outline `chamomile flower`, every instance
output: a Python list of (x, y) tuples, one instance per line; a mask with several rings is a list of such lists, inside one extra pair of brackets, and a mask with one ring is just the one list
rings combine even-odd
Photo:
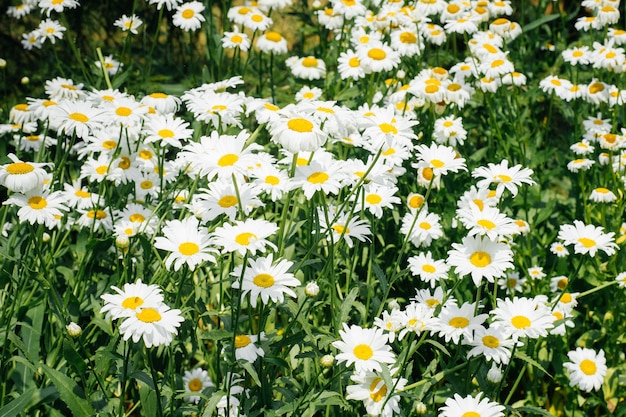
[(287, 66), (291, 71), (293, 75), (299, 78), (310, 80), (323, 79), (326, 74), (326, 67), (325, 63), (322, 59), (311, 56), (304, 57), (290, 56), (285, 62)]
[(236, 360), (241, 360), (254, 363), (258, 357), (262, 357), (265, 355), (265, 351), (261, 347), (257, 346), (258, 341), (265, 340), (265, 333), (261, 331), (260, 335), (249, 334), (249, 335), (244, 334), (236, 335), (234, 340), (235, 356)]
[(553, 326), (553, 319), (550, 309), (538, 298), (515, 297), (512, 299), (498, 299), (496, 308), (491, 311), (494, 320), (491, 325), (497, 327), (502, 327), (510, 332), (514, 340), (523, 337), (528, 337), (533, 339), (547, 336), (548, 332)]
[(445, 401), (445, 405), (439, 409), (438, 417), (460, 417), (464, 416), (481, 417), (503, 417), (505, 407), (496, 402), (490, 401), (487, 397), (480, 399), (483, 394), (481, 391), (476, 397), (469, 395), (462, 397), (459, 394), (455, 393), (453, 398), (449, 398)]
[(599, 203), (609, 203), (613, 202), (617, 200), (617, 196), (610, 190), (606, 188), (602, 187), (597, 188), (593, 189), (589, 197), (591, 201)]
[(243, 51), (247, 51), (250, 47), (250, 40), (247, 34), (243, 32), (240, 32), (236, 26), (236, 30), (232, 32), (225, 31), (223, 36), (221, 40), (223, 48), (229, 48), (233, 49), (238, 48)]
[(209, 234), (205, 229), (200, 227), (198, 220), (194, 217), (189, 217), (183, 220), (168, 220), (162, 230), (163, 236), (156, 237), (154, 244), (155, 247), (169, 252), (165, 262), (167, 269), (177, 271), (185, 264), (192, 270), (205, 262), (215, 262), (215, 258), (213, 255), (218, 252), (211, 247), (211, 239)]
[(479, 167), (472, 172), (473, 178), (483, 178), (477, 184), (478, 187), (485, 188), (494, 183), (498, 185), (496, 189), (499, 195), (504, 189), (508, 189), (514, 197), (517, 195), (518, 187), (524, 184), (532, 185), (536, 182), (530, 178), (534, 171), (528, 168), (524, 168), (520, 165), (516, 165), (512, 167), (508, 167), (509, 161), (505, 159), (498, 164), (489, 163), (487, 167)]
[(243, 215), (248, 215), (253, 209), (264, 205), (257, 196), (259, 192), (255, 186), (244, 182), (236, 184), (225, 179), (219, 179), (209, 184), (207, 189), (201, 189), (202, 193), (196, 194), (193, 206), (195, 215), (202, 218), (202, 222), (205, 223), (213, 220), (221, 214), (226, 214), (231, 220), (235, 220), (236, 215), (241, 211)]
[(496, 242), (489, 239), (478, 236), (466, 236), (463, 240), (461, 244), (455, 243), (452, 244), (453, 249), (448, 252), (448, 264), (455, 267), (455, 273), (462, 277), (470, 274), (476, 286), (480, 285), (482, 280), (485, 279), (489, 282), (494, 282), (494, 279), (503, 276), (506, 270), (514, 267), (513, 262), (513, 253), (509, 246), (504, 243)]
[(44, 181), (49, 174), (42, 168), (51, 164), (43, 163), (26, 162), (21, 160), (12, 153), (6, 155), (14, 162), (0, 166), (0, 184), (13, 192), (24, 193), (34, 189), (43, 187)]
[(421, 335), (423, 332), (432, 330), (434, 319), (433, 314), (437, 305), (430, 306), (428, 303), (414, 302), (410, 302), (402, 312), (402, 323), (403, 327), (398, 336), (398, 340), (402, 340), (407, 334), (412, 333), (416, 335)]
[(588, 254), (594, 258), (598, 250), (602, 250), (609, 256), (613, 255), (619, 247), (614, 241), (614, 232), (605, 233), (603, 228), (599, 226), (587, 225), (579, 220), (574, 220), (574, 225), (561, 225), (559, 230), (558, 239), (562, 240), (565, 245), (573, 244), (575, 253), (580, 254)]
[(19, 207), (18, 216), (20, 222), (27, 222), (31, 224), (42, 224), (51, 229), (58, 225), (59, 221), (63, 216), (62, 211), (68, 211), (69, 209), (65, 204), (65, 199), (61, 191), (51, 191), (37, 187), (27, 191), (23, 194), (17, 193), (11, 195), (3, 204), (12, 205)]
[(376, 328), (363, 328), (357, 325), (349, 326), (343, 322), (343, 329), (339, 331), (341, 339), (332, 343), (332, 346), (342, 352), (335, 356), (338, 363), (346, 362), (346, 366), (350, 366), (354, 364), (356, 372), (376, 371), (381, 372), (382, 370), (381, 364), (395, 363), (395, 355), (388, 344), (388, 337), (383, 333), (382, 329)]
[(460, 157), (453, 148), (445, 145), (440, 145), (436, 143), (432, 143), (430, 146), (420, 145), (416, 147), (418, 163), (413, 167), (418, 168), (423, 168), (427, 167), (432, 169), (434, 175), (437, 176), (446, 175), (450, 172), (456, 173), (460, 170), (467, 170), (465, 163), (465, 159)]
[(330, 227), (327, 222), (323, 211), (318, 209), (319, 215), (320, 227), (325, 234), (327, 234), (327, 238), (333, 242), (336, 243), (343, 239), (349, 248), (352, 248), (354, 244), (353, 239), (356, 239), (362, 242), (370, 241), (371, 230), (367, 221), (360, 219), (357, 215), (350, 216), (346, 213), (342, 213), (334, 219), (331, 219)]
[(570, 380), (570, 386), (576, 386), (585, 392), (589, 392), (600, 389), (607, 371), (606, 361), (603, 349), (601, 349), (597, 352), (591, 349), (579, 347), (575, 350), (568, 352), (568, 357), (571, 362), (565, 362), (563, 365), (568, 372)]
[(38, 6), (41, 10), (43, 14), (44, 11), (48, 17), (52, 11), (59, 13), (65, 12), (65, 9), (73, 9), (79, 7), (79, 2), (76, 0), (40, 0)]
[(526, 282), (526, 278), (520, 277), (518, 272), (513, 271), (506, 273), (506, 276), (499, 278), (497, 283), (501, 289), (506, 290), (508, 294), (513, 294), (517, 292), (521, 292)]
[(200, 401), (201, 397), (198, 394), (208, 388), (215, 386), (207, 371), (201, 368), (195, 368), (190, 371), (185, 369), (182, 379), (185, 391), (184, 401), (189, 403), (196, 404)]
[(271, 140), (279, 144), (286, 150), (292, 153), (297, 153), (303, 151), (308, 151), (312, 152), (317, 150), (327, 141), (327, 136), (320, 128), (318, 124), (313, 117), (303, 112), (294, 111), (286, 113), (278, 119), (270, 120), (269, 128), (271, 136)]
[(272, 165), (268, 165), (254, 170), (252, 175), (255, 179), (254, 183), (261, 192), (268, 194), (272, 201), (276, 201), (280, 199), (284, 193), (292, 189), (293, 185), (290, 178), (285, 170), (281, 170)]
[(160, 92), (154, 92), (145, 96), (141, 99), (141, 103), (155, 109), (159, 113), (173, 113), (177, 112), (180, 106), (181, 101), (178, 97)]
[(429, 283), (431, 288), (435, 288), (440, 280), (448, 278), (448, 273), (450, 266), (443, 260), (435, 260), (430, 252), (420, 253), (418, 255), (412, 256), (408, 259), (409, 269), (412, 275), (419, 277), (424, 282)]
[(130, 17), (124, 14), (118, 19), (114, 22), (114, 26), (118, 27), (124, 31), (129, 31), (133, 34), (138, 34), (138, 29), (144, 22), (137, 16), (133, 14)]
[(364, 185), (362, 195), (357, 195), (353, 198), (357, 203), (357, 207), (363, 210), (367, 210), (377, 218), (382, 218), (383, 214), (383, 209), (390, 209), (401, 202), (400, 198), (394, 195), (398, 190), (398, 188), (394, 186), (385, 186), (374, 183), (369, 183)]
[(311, 161), (310, 165), (298, 166), (293, 180), (293, 184), (298, 187), (302, 188), (304, 195), (307, 199), (311, 199), (315, 193), (319, 191), (326, 195), (331, 194), (337, 195), (342, 185), (341, 180), (341, 167), (337, 161), (333, 160), (326, 162)]
[(183, 147), (181, 141), (187, 140), (191, 138), (194, 130), (189, 128), (190, 124), (182, 119), (170, 114), (157, 114), (146, 119), (143, 130), (146, 135), (143, 143), (149, 143), (158, 142), (161, 146), (168, 145), (177, 148)]
[(191, 1), (180, 5), (176, 8), (171, 22), (176, 26), (186, 31), (194, 31), (200, 28), (205, 20), (204, 16), (202, 13), (205, 8), (201, 2), (197, 1)]
[(389, 46), (381, 42), (376, 42), (368, 45), (359, 45), (356, 49), (356, 53), (360, 63), (366, 74), (373, 73), (378, 73), (384, 71), (391, 71), (399, 65), (400, 61), (400, 55)]
[(482, 323), (487, 319), (488, 314), (474, 314), (476, 308), (475, 304), (468, 303), (464, 303), (460, 306), (450, 303), (442, 308), (438, 315), (434, 320), (432, 324), (432, 331), (437, 332), (439, 336), (444, 338), (447, 343), (451, 341), (457, 345), (461, 339), (466, 340), (471, 340), (474, 332), (482, 327)]
[(481, 209), (477, 205), (473, 204), (465, 209), (461, 209), (457, 210), (457, 214), (460, 220), (468, 230), (468, 235), (472, 236), (477, 235), (486, 236), (491, 240), (495, 241), (500, 237), (510, 236), (518, 233), (518, 227), (512, 219), (508, 218), (505, 214), (501, 213), (497, 207), (485, 206)]
[[(464, 341), (464, 343), (469, 345), (473, 348), (467, 353), (467, 358), (479, 356), (484, 356), (486, 360), (493, 361), (494, 363), (506, 365), (509, 363), (512, 354), (512, 350), (516, 343), (513, 339), (510, 332), (505, 327), (493, 327), (485, 328), (481, 326), (474, 331), (473, 338)], [(516, 344), (521, 345), (521, 341)]]
[(278, 229), (277, 224), (260, 219), (247, 219), (244, 221), (235, 221), (234, 224), (226, 223), (215, 230), (214, 234), (215, 244), (221, 247), (223, 253), (238, 251), (241, 255), (245, 255), (248, 251), (253, 254), (258, 251), (263, 253), (267, 251), (267, 246), (275, 250), (277, 249), (275, 245), (266, 239), (273, 235)]
[(401, 233), (409, 237), (410, 241), (417, 247), (424, 246), (429, 247), (433, 239), (440, 239), (443, 235), (443, 231), (440, 223), (441, 217), (435, 213), (430, 213), (425, 210), (421, 210), (418, 214), (411, 212), (406, 213), (402, 220)]
[(90, 103), (82, 101), (64, 100), (49, 110), (52, 123), (56, 126), (59, 133), (63, 133), (70, 136), (74, 134), (81, 139), (85, 139), (97, 129), (101, 127), (105, 119), (105, 114), (103, 110), (93, 107)]
[(615, 279), (620, 287), (625, 288), (626, 288), (626, 271), (618, 274)]
[(163, 297), (161, 288), (155, 284), (148, 285), (142, 282), (139, 278), (135, 283), (125, 283), (122, 289), (115, 286), (110, 287), (115, 291), (115, 294), (104, 294), (100, 297), (104, 302), (104, 306), (101, 308), (100, 313), (106, 313), (106, 318), (110, 317), (115, 320), (116, 319), (130, 316), (136, 313), (140, 308), (160, 306), (163, 302)]
[(280, 54), (284, 54), (288, 52), (288, 46), (287, 41), (282, 35), (277, 32), (273, 31), (267, 31), (257, 39), (256, 46), (263, 52), (267, 53)]
[(267, 305), (271, 299), (274, 303), (283, 303), (285, 294), (294, 298), (296, 295), (292, 288), (301, 285), (300, 281), (296, 279), (294, 275), (288, 271), (293, 265), (293, 263), (283, 259), (278, 259), (274, 261), (272, 253), (267, 256), (254, 259), (249, 259), (247, 267), (246, 266), (245, 271), (241, 265), (237, 266), (231, 274), (235, 278), (231, 286), (242, 291), (242, 299), (250, 294), (250, 305), (254, 308), (257, 304), (257, 299), (260, 297), (263, 304)]
[(434, 127), (433, 137), (437, 143), (450, 145), (451, 146), (463, 145), (465, 140), (467, 137), (467, 131), (463, 128), (462, 119), (461, 117), (447, 116), (447, 117), (436, 119)]
[(147, 348), (165, 345), (169, 345), (173, 339), (173, 335), (178, 333), (177, 329), (184, 320), (179, 309), (171, 309), (164, 303), (153, 307), (138, 307), (134, 314), (124, 318), (120, 326), (120, 334), (124, 340), (132, 339), (136, 344), (142, 338), (144, 343)]
[(398, 392), (402, 390), (408, 381), (404, 378), (391, 378), (391, 386), (387, 386), (386, 383), (381, 376), (373, 372), (367, 372), (363, 373), (357, 373), (351, 376), (351, 380), (356, 383), (346, 387), (347, 394), (345, 399), (352, 400), (362, 400), (368, 415), (375, 416), (391, 417), (397, 415), (401, 412), (399, 405), (400, 397)]

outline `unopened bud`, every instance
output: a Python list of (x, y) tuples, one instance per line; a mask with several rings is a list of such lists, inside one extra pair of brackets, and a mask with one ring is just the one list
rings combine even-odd
[(334, 356), (327, 354), (328, 355), (324, 355), (320, 360), (320, 363), (323, 367), (328, 368), (332, 367), (334, 363)]
[(314, 297), (318, 295), (320, 290), (319, 285), (315, 282), (309, 282), (305, 287), (305, 294), (310, 297)]
[(71, 337), (75, 337), (79, 336), (82, 332), (82, 328), (76, 323), (74, 322), (70, 322), (66, 327), (68, 333)]
[(21, 83), (23, 85), (25, 85), (29, 83), (30, 81), (29, 77), (25, 77), (27, 76), (23, 77), (22, 76)]
[(487, 380), (495, 384), (499, 383), (502, 380), (503, 374), (499, 367), (494, 363), (491, 367), (487, 374)]
[(125, 249), (129, 247), (130, 242), (128, 236), (124, 235), (120, 235), (116, 237), (116, 246), (120, 249)]
[(421, 415), (426, 414), (427, 410), (427, 408), (425, 404), (423, 402), (419, 401), (420, 402), (415, 403), (415, 410), (416, 414)]
[(2, 69), (6, 68), (7, 64), (6, 60), (2, 58), (0, 58), (0, 69)]

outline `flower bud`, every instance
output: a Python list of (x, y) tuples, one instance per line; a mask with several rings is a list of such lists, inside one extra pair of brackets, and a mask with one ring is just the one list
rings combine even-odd
[(314, 297), (318, 295), (320, 290), (319, 285), (315, 282), (308, 282), (305, 288), (305, 294), (310, 297)]
[(66, 327), (68, 333), (71, 337), (75, 337), (79, 336), (82, 332), (82, 328), (76, 323), (74, 322), (70, 322)]
[(328, 355), (324, 355), (320, 360), (320, 363), (323, 367), (328, 368), (332, 367), (334, 362), (334, 356), (327, 354)]
[(23, 77), (22, 76), (21, 83), (23, 85), (25, 85), (29, 83), (30, 81), (29, 77), (25, 77), (27, 76)]
[(416, 405), (414, 406), (416, 414), (421, 415), (426, 414), (427, 410), (427, 408), (425, 404), (422, 402), (420, 401), (414, 404)]
[(502, 380), (503, 374), (499, 367), (494, 363), (491, 367), (487, 374), (487, 380), (495, 384), (499, 383)]

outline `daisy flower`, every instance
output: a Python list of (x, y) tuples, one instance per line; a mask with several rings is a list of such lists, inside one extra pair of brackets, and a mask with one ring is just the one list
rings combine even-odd
[(45, 163), (41, 163), (25, 162), (20, 160), (15, 154), (11, 153), (6, 156), (14, 162), (0, 166), (0, 184), (13, 192), (24, 193), (33, 189), (43, 187), (45, 180), (49, 174), (42, 168), (51, 164)]
[(613, 202), (617, 200), (617, 196), (610, 190), (606, 188), (602, 187), (597, 188), (593, 189), (589, 197), (590, 200), (599, 203), (609, 203)]
[(118, 27), (124, 31), (129, 31), (133, 34), (138, 34), (137, 30), (144, 22), (137, 16), (133, 14), (130, 17), (124, 14), (118, 19), (114, 22), (114, 26)]
[(362, 401), (368, 415), (377, 416), (390, 417), (396, 415), (400, 415), (400, 409), (399, 404), (400, 396), (397, 392), (402, 391), (407, 382), (406, 378), (390, 378), (391, 386), (387, 386), (382, 377), (373, 372), (352, 374), (351, 379), (355, 384), (346, 387), (347, 394), (345, 399), (352, 400), (360, 400)]
[(509, 218), (496, 207), (485, 206), (481, 209), (477, 205), (473, 204), (465, 209), (461, 209), (457, 210), (457, 214), (461, 222), (468, 230), (468, 235), (473, 236), (478, 235), (483, 236), (487, 236), (490, 240), (497, 241), (499, 237), (511, 236), (518, 233), (518, 227), (513, 220)]
[(297, 153), (303, 151), (313, 152), (319, 149), (327, 140), (327, 136), (320, 128), (317, 122), (312, 117), (307, 114), (295, 110), (287, 112), (278, 119), (270, 120), (269, 129), (272, 141), (278, 143), (286, 150), (292, 153)]
[(448, 251), (448, 264), (455, 267), (455, 272), (461, 277), (470, 275), (476, 286), (480, 285), (483, 278), (493, 283), (495, 278), (503, 276), (506, 270), (514, 267), (513, 262), (513, 253), (509, 246), (504, 243), (496, 242), (489, 239), (478, 236), (466, 236), (463, 240), (461, 244), (453, 243), (453, 250)]
[(600, 389), (607, 371), (606, 361), (603, 349), (601, 349), (597, 352), (591, 349), (578, 347), (576, 350), (568, 352), (568, 357), (571, 362), (565, 362), (563, 365), (568, 372), (570, 380), (570, 386), (576, 386), (585, 392), (589, 392)]
[(399, 65), (400, 61), (400, 55), (389, 46), (381, 42), (374, 42), (369, 44), (357, 46), (356, 51), (357, 56), (366, 74), (377, 73), (384, 71), (391, 71)]
[(236, 30), (232, 32), (225, 31), (221, 41), (223, 48), (229, 48), (233, 49), (238, 48), (243, 51), (247, 51), (250, 47), (250, 40), (247, 34), (240, 32), (236, 26)]
[(479, 167), (472, 172), (473, 178), (483, 178), (476, 184), (480, 188), (486, 188), (493, 183), (497, 184), (497, 193), (501, 194), (504, 189), (508, 189), (514, 197), (517, 195), (518, 187), (524, 184), (532, 185), (536, 182), (530, 178), (534, 171), (528, 168), (524, 168), (520, 165), (516, 165), (512, 167), (508, 167), (509, 162), (505, 159), (499, 164), (488, 163), (488, 167)]
[(77, 210), (81, 215), (76, 222), (80, 227), (95, 231), (99, 230), (101, 228), (107, 231), (113, 231), (113, 226), (111, 216), (105, 211), (98, 208), (94, 208), (90, 210)]
[(248, 265), (245, 269), (240, 265), (234, 269), (231, 275), (237, 278), (232, 282), (232, 287), (242, 291), (242, 300), (248, 294), (250, 294), (250, 305), (254, 308), (257, 304), (257, 299), (260, 295), (261, 300), (264, 305), (268, 304), (270, 299), (276, 303), (283, 303), (285, 294), (294, 297), (297, 295), (290, 287), (300, 286), (300, 282), (293, 274), (287, 271), (293, 266), (293, 263), (283, 259), (278, 259), (274, 262), (272, 253), (267, 256), (255, 259), (249, 259)]
[(173, 113), (177, 112), (180, 106), (181, 101), (178, 97), (160, 92), (154, 92), (147, 95), (141, 99), (141, 103), (155, 109), (159, 113)]
[(288, 52), (288, 46), (287, 41), (282, 35), (277, 32), (273, 31), (267, 31), (257, 39), (256, 45), (260, 51), (267, 53), (284, 54)]
[(314, 80), (324, 78), (326, 74), (326, 66), (323, 60), (312, 56), (303, 57), (291, 56), (285, 62), (287, 66), (291, 71), (294, 76), (309, 80)]
[(63, 215), (62, 211), (67, 211), (70, 209), (65, 205), (66, 201), (62, 191), (57, 191), (51, 192), (47, 190), (39, 188), (35, 188), (22, 194), (17, 193), (10, 196), (3, 204), (19, 206), (18, 215), (20, 222), (27, 222), (31, 224), (42, 224), (51, 229), (56, 226)]
[(460, 170), (467, 170), (465, 163), (465, 159), (458, 156), (458, 153), (451, 147), (444, 145), (440, 145), (436, 143), (432, 143), (430, 146), (420, 145), (416, 147), (418, 163), (413, 167), (418, 168), (422, 168), (427, 167), (432, 169), (435, 176), (447, 175), (450, 171), (456, 173)]
[(205, 8), (201, 2), (195, 1), (180, 4), (176, 9), (171, 22), (176, 26), (186, 31), (194, 31), (200, 28), (205, 19), (202, 13)]
[(439, 280), (448, 278), (448, 273), (450, 266), (443, 260), (435, 260), (432, 256), (431, 252), (427, 252), (425, 253), (421, 253), (408, 259), (409, 269), (412, 274), (420, 278), (424, 282), (429, 283), (431, 288), (435, 288), (437, 285)]
[(222, 253), (232, 252), (236, 251), (243, 255), (248, 251), (253, 254), (258, 251), (263, 253), (267, 251), (268, 246), (274, 250), (278, 248), (266, 239), (277, 232), (278, 226), (274, 223), (269, 222), (261, 219), (247, 219), (244, 221), (236, 221), (232, 224), (226, 223), (215, 230), (214, 235), (215, 245), (222, 247)]
[(113, 286), (111, 287), (117, 294), (104, 294), (100, 297), (104, 302), (104, 306), (101, 308), (100, 313), (106, 313), (107, 318), (117, 319), (130, 316), (137, 312), (139, 308), (160, 306), (163, 302), (163, 296), (160, 287), (155, 284), (148, 285), (143, 283), (140, 278), (134, 283), (128, 283), (124, 284), (123, 289)]
[(625, 288), (626, 288), (626, 271), (618, 274), (615, 279), (620, 287)]
[(410, 302), (402, 312), (401, 321), (402, 319), (402, 328), (398, 336), (398, 340), (402, 340), (407, 334), (412, 333), (416, 335), (421, 335), (423, 332), (431, 330), (435, 319), (433, 316), (436, 306), (433, 307), (429, 306), (428, 302)]
[(517, 292), (521, 292), (526, 282), (526, 278), (520, 278), (519, 273), (512, 271), (507, 273), (505, 277), (499, 278), (497, 283), (501, 289), (505, 290), (510, 294)]
[(537, 298), (515, 297), (512, 299), (498, 299), (496, 308), (491, 312), (494, 319), (492, 323), (492, 327), (502, 327), (511, 332), (513, 339), (517, 341), (521, 337), (537, 338), (547, 336), (548, 332), (553, 326), (553, 319), (550, 309)]
[(105, 117), (105, 113), (100, 109), (92, 107), (90, 103), (82, 101), (64, 100), (49, 110), (52, 124), (56, 126), (57, 132), (70, 136), (74, 134), (81, 139), (85, 139), (97, 129), (101, 127)]
[(461, 117), (448, 116), (444, 118), (440, 118), (435, 121), (433, 137), (437, 143), (444, 144), (448, 144), (451, 146), (463, 145), (465, 140), (467, 137), (467, 132), (463, 126)]
[(73, 9), (79, 7), (79, 2), (76, 0), (40, 0), (38, 6), (41, 9), (42, 13), (45, 12), (47, 16), (50, 16), (51, 12), (54, 11), (58, 13), (62, 13), (66, 9)]
[(39, 33), (40, 42), (45, 43), (46, 40), (48, 40), (53, 44), (55, 44), (57, 39), (63, 39), (63, 34), (67, 29), (56, 20), (50, 19), (45, 19), (47, 20), (41, 21), (37, 29), (38, 35)]
[(349, 49), (341, 53), (338, 59), (338, 64), (337, 68), (341, 79), (346, 79), (350, 78), (354, 80), (360, 79), (365, 77), (366, 75), (365, 69), (362, 64), (356, 52), (350, 49)]
[(440, 223), (441, 217), (435, 213), (430, 213), (426, 210), (422, 210), (417, 214), (411, 211), (405, 214), (402, 220), (402, 224), (400, 232), (409, 238), (416, 247), (424, 246), (429, 247), (433, 239), (440, 239), (443, 235), (443, 231)]
[(193, 404), (197, 404), (201, 398), (198, 394), (208, 388), (215, 386), (207, 371), (201, 368), (195, 368), (190, 371), (185, 369), (182, 379), (185, 391), (184, 401)]
[(202, 193), (194, 195), (194, 201), (191, 205), (197, 218), (201, 216), (203, 224), (210, 221), (225, 213), (232, 222), (240, 211), (245, 217), (255, 208), (265, 205), (258, 197), (259, 191), (254, 185), (247, 183), (234, 184), (233, 182), (223, 179), (218, 179), (217, 181), (210, 183), (207, 189), (201, 189)]
[(323, 210), (318, 209), (318, 214), (321, 228), (323, 233), (328, 235), (328, 239), (335, 243), (339, 242), (343, 238), (349, 248), (352, 248), (354, 244), (353, 239), (354, 238), (362, 242), (365, 242), (370, 240), (371, 231), (368, 222), (354, 215), (350, 217), (348, 213), (342, 213), (332, 221), (330, 227), (329, 226), (325, 218)]
[(462, 398), (459, 394), (455, 393), (453, 398), (449, 398), (445, 401), (445, 405), (439, 409), (438, 417), (460, 417), (464, 416), (481, 417), (503, 417), (505, 407), (496, 402), (490, 401), (487, 397), (480, 399), (483, 394), (481, 391), (475, 398), (470, 395)]
[(136, 343), (142, 338), (147, 348), (156, 347), (162, 345), (169, 345), (173, 339), (173, 335), (177, 334), (177, 329), (184, 320), (179, 309), (171, 309), (167, 305), (162, 303), (157, 306), (151, 307), (138, 307), (134, 314), (125, 317), (120, 326), (120, 334), (125, 341), (131, 339)]
[(332, 160), (327, 162), (311, 161), (310, 165), (298, 166), (293, 179), (294, 186), (302, 188), (305, 197), (310, 200), (316, 192), (320, 191), (324, 194), (337, 194), (342, 185), (341, 181), (342, 177), (341, 167), (337, 161)]
[(437, 332), (440, 337), (443, 337), (446, 343), (451, 341), (457, 345), (461, 339), (466, 340), (471, 340), (474, 331), (482, 327), (482, 323), (488, 318), (488, 314), (482, 314), (474, 315), (475, 308), (475, 304), (471, 303), (463, 303), (460, 307), (455, 304), (449, 304), (443, 307), (437, 317), (433, 320), (432, 327), (432, 332)]
[(566, 245), (574, 244), (575, 253), (588, 254), (592, 257), (596, 256), (597, 251), (601, 250), (611, 257), (619, 247), (614, 241), (614, 232), (604, 233), (604, 229), (600, 226), (586, 225), (580, 220), (574, 220), (574, 225), (561, 225), (559, 230), (558, 239), (562, 240)]
[(162, 230), (163, 236), (156, 237), (154, 245), (157, 249), (161, 249), (170, 252), (165, 260), (166, 267), (171, 270), (173, 265), (174, 271), (178, 271), (184, 263), (192, 270), (198, 266), (205, 262), (215, 262), (215, 257), (212, 255), (217, 253), (216, 249), (211, 248), (210, 235), (204, 228), (200, 228), (198, 220), (194, 217), (189, 217), (183, 220), (176, 220), (166, 221), (166, 225)]
[(382, 218), (384, 208), (390, 209), (401, 202), (400, 198), (394, 195), (398, 190), (398, 188), (394, 186), (386, 186), (374, 183), (364, 184), (362, 197), (358, 196), (352, 197), (358, 204), (357, 209), (367, 210), (378, 219)]
[(143, 131), (146, 135), (143, 143), (150, 143), (157, 142), (162, 146), (167, 145), (177, 148), (182, 148), (181, 140), (189, 140), (193, 135), (194, 130), (189, 128), (190, 124), (182, 119), (170, 114), (158, 114), (147, 118), (143, 126)]
[(346, 367), (354, 364), (356, 373), (371, 371), (375, 371), (382, 372), (381, 364), (395, 363), (395, 354), (391, 351), (391, 347), (387, 344), (388, 338), (380, 328), (363, 328), (357, 325), (349, 326), (343, 322), (343, 330), (339, 330), (341, 340), (332, 342), (332, 346), (341, 352), (336, 357), (338, 363), (346, 362)]
[[(467, 358), (479, 356), (484, 356), (485, 359), (498, 364), (508, 365), (512, 354), (512, 350), (516, 343), (511, 337), (511, 333), (504, 327), (493, 327), (485, 328), (481, 326), (475, 329), (473, 337), (468, 340), (464, 340), (464, 344), (470, 345), (472, 348), (467, 354)], [(522, 342), (517, 342), (519, 346)]]
[[(263, 357), (265, 353), (263, 349), (255, 344), (259, 341), (259, 335), (248, 335), (242, 334), (235, 336), (234, 344), (236, 360), (241, 360), (254, 363), (258, 357)], [(260, 332), (261, 340), (265, 340), (265, 336), (264, 332)]]

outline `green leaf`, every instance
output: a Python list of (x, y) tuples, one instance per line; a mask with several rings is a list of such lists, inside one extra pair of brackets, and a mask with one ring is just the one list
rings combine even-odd
[(251, 377), (257, 385), (257, 386), (261, 387), (262, 385), (257, 373), (255, 369), (253, 368), (251, 363), (246, 361), (240, 361), (243, 368), (249, 373)]
[(82, 416), (89, 417), (95, 414), (95, 412), (89, 401), (86, 399), (83, 391), (77, 383), (64, 374), (44, 364), (39, 365), (59, 392), (61, 399), (65, 402), (72, 412), (75, 417), (80, 417)]
[(551, 378), (553, 378), (553, 376), (540, 364), (535, 360), (529, 356), (525, 353), (520, 351), (516, 351), (515, 353), (515, 357), (524, 361), (545, 373), (547, 375)]
[(542, 25), (550, 22), (559, 18), (561, 16), (557, 14), (552, 14), (554, 15), (547, 15), (542, 17), (527, 24), (523, 27), (523, 33), (527, 33), (537, 28)]
[(358, 294), (358, 287), (354, 287), (350, 292), (343, 301), (341, 305), (340, 314), (340, 322), (343, 323), (347, 322), (347, 319), (350, 312)]
[(0, 409), (0, 416), (7, 417), (14, 417), (19, 415), (28, 405), (31, 398), (35, 392), (36, 388), (32, 388), (20, 395), (15, 399)]
[(150, 417), (157, 415), (157, 401), (156, 392), (153, 387), (149, 386), (146, 384), (138, 384), (139, 388), (139, 393), (141, 404), (141, 413), (143, 416)]
[(512, 408), (511, 410), (524, 413), (520, 415), (529, 415), (526, 413), (533, 413), (530, 415), (540, 415), (548, 417), (555, 417), (554, 415), (543, 409), (537, 407), (529, 406), (522, 406), (524, 407)]

